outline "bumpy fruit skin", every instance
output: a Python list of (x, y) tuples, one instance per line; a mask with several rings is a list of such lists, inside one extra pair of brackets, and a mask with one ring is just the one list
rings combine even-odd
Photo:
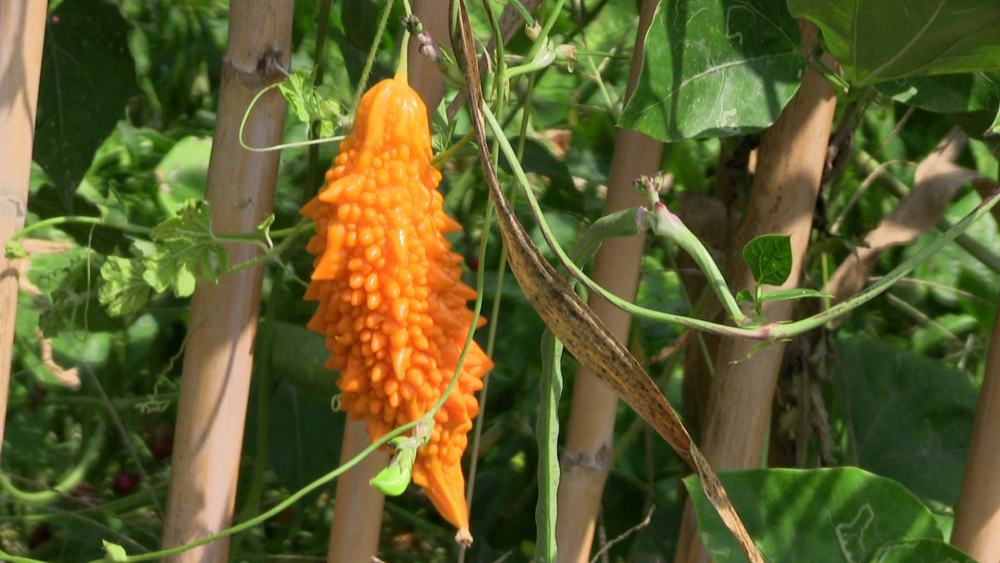
[[(462, 256), (452, 251), (444, 233), (460, 230), (461, 226), (445, 214), (437, 187), (442, 175), (429, 163), (432, 153), (425, 105), (405, 82), (387, 79), (374, 86), (362, 97), (352, 132), (344, 141), (317, 197), (300, 211), (316, 222), (316, 231), (307, 248), (315, 256), (314, 273), (305, 297), (320, 304), (308, 327), (324, 335), (331, 354), (326, 367), (340, 370), (338, 385), (343, 392), (341, 406), (354, 419), (366, 419), (369, 436), (375, 441), (392, 429), (423, 416), (441, 396), (450, 382), (473, 317), (466, 303), (476, 297), (475, 290), (460, 282)], [(430, 441), (418, 451), (412, 480), (424, 488), (440, 513), (460, 530), (469, 528), (461, 458), (467, 444), (467, 434), (479, 409), (474, 393), (482, 387), (481, 377), (494, 365), (474, 342), (464, 362), (457, 386), (436, 416)]]

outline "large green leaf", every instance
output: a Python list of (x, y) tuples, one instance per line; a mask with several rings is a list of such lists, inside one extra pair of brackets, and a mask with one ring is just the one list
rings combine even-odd
[(157, 197), (161, 206), (170, 216), (174, 216), (188, 199), (204, 197), (207, 178), (207, 170), (211, 153), (211, 139), (194, 136), (189, 136), (180, 140), (167, 152), (156, 166), (154, 172), (158, 184)]
[(854, 455), (858, 465), (870, 471), (899, 481), (933, 507), (951, 506), (957, 500), (967, 447), (977, 404), (977, 391), (967, 375), (942, 362), (926, 358), (872, 338), (842, 339), (837, 344), (837, 377), (842, 383), (834, 388), (846, 390), (846, 395), (836, 400), (833, 411), (843, 420), (845, 449)]
[(275, 377), (287, 381), (295, 386), (299, 392), (309, 397), (318, 399), (329, 404), (333, 397), (340, 392), (336, 384), (339, 375), (337, 371), (328, 369), (324, 365), (330, 354), (325, 345), (325, 337), (299, 324), (277, 321), (275, 325), (272, 348), (270, 353), (271, 365)]
[[(868, 561), (881, 545), (889, 541), (924, 538), (941, 539), (942, 535), (930, 511), (900, 484), (856, 468), (841, 467), (814, 470), (775, 469), (723, 472), (718, 474), (741, 518), (766, 560), (777, 563), (835, 563)], [(695, 475), (683, 479), (696, 511), (701, 536), (713, 560), (719, 563), (744, 563), (745, 559), (734, 540), (703, 493)]]
[(138, 90), (134, 63), (130, 53), (127, 36), (131, 27), (122, 17), (117, 6), (109, 2), (89, 0), (64, 0), (52, 14), (46, 29), (33, 156), (54, 181), (61, 192), (65, 206), (72, 209), (71, 194), (91, 164), (95, 151), (125, 115), (125, 105)]
[(662, 0), (659, 5), (646, 38), (643, 65), (636, 88), (621, 118), (621, 126), (645, 133), (662, 141), (735, 135), (758, 131), (772, 124), (799, 87), (805, 64), (800, 48), (798, 25), (781, 3), (759, 0)]
[[(274, 470), (288, 491), (296, 491), (339, 466), (340, 442), (345, 417), (332, 411), (329, 402), (319, 401), (303, 395), (292, 385), (282, 381), (275, 393), (268, 438), (268, 458)], [(317, 489), (305, 497), (299, 506), (305, 506), (322, 491)]]
[(916, 540), (906, 540), (888, 543), (881, 546), (874, 556), (870, 559), (870, 563), (976, 563), (973, 559), (958, 549), (938, 539), (918, 539)]
[(856, 0), (787, 0), (789, 9), (794, 16), (812, 20), (821, 28), (826, 45), (855, 85), (860, 86), (897, 78), (1000, 69), (1000, 0), (884, 0), (863, 2)]
[(1000, 102), (1000, 72), (980, 72), (950, 75), (929, 76), (895, 80), (879, 83), (877, 87), (879, 91), (909, 105), (935, 112), (948, 113), (969, 112), (985, 110), (996, 111)]

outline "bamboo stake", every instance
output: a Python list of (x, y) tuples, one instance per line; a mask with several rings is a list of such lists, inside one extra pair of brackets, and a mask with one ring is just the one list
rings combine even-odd
[[(223, 277), (217, 285), (200, 284), (192, 300), (189, 329), (193, 334), (185, 354), (163, 544), (168, 549), (229, 527), (232, 519), (253, 356), (253, 343), (259, 307), (263, 265)], [(214, 231), (221, 233), (249, 233), (271, 213), (280, 153), (242, 150), (238, 137), (239, 125), (252, 98), (263, 88), (282, 78), (282, 69), (289, 65), (293, 0), (244, 0), (231, 3), (228, 44), (224, 58), (218, 110), (205, 196), (212, 203)], [(286, 105), (279, 92), (273, 90), (258, 101), (244, 131), (244, 141), (252, 147), (276, 145), (282, 137)], [(228, 537), (167, 559), (172, 562), (227, 561)], [(261, 250), (251, 245), (227, 246), (230, 262), (235, 264), (260, 256)]]
[(1000, 310), (998, 310), (989, 346), (984, 382), (982, 386), (961, 488), (951, 542), (978, 561), (1000, 561), (1000, 489), (997, 485), (1000, 475), (1000, 422), (996, 413), (1000, 412)]
[[(605, 482), (610, 469), (615, 419), (619, 398), (590, 370), (581, 365), (576, 375), (564, 454), (561, 461), (561, 477), (558, 495), (558, 512), (556, 534), (559, 561), (563, 563), (589, 562), (597, 515)], [(662, 144), (641, 133), (620, 129), (615, 147), (604, 214), (608, 214), (626, 208), (644, 205), (646, 198), (631, 186), (639, 175), (651, 175), (659, 169), (662, 152)], [(638, 285), (644, 238), (640, 236), (606, 241), (595, 257), (593, 279), (623, 299), (634, 300)], [(588, 304), (621, 343), (627, 342), (632, 316), (593, 294)], [(643, 0), (639, 27), (626, 96), (631, 95), (641, 69), (643, 41), (657, 3), (653, 0)]]
[[(777, 122), (762, 134), (752, 192), (744, 223), (733, 252), (738, 253), (747, 242), (758, 235), (776, 233), (791, 235), (793, 256), (792, 272), (783, 288), (797, 286), (810, 234), (815, 204), (819, 191), (837, 96), (832, 86), (816, 72), (809, 68), (799, 90), (783, 111)], [(785, 346), (783, 342), (774, 343), (743, 362), (755, 343), (726, 337), (721, 343), (715, 362), (716, 370), (706, 414), (702, 448), (708, 461), (717, 470), (757, 467), (770, 415), (770, 410)], [(675, 563), (707, 562), (709, 558), (697, 536), (695, 516), (690, 502), (686, 506)], [(754, 286), (750, 270), (738, 256), (733, 256), (728, 265), (730, 286), (735, 291)], [(772, 322), (791, 319), (793, 301), (766, 303), (763, 311)], [(816, 29), (812, 24), (802, 23), (803, 48), (808, 51), (816, 42)], [(831, 66), (836, 63), (828, 57), (825, 62)]]
[[(369, 481), (389, 462), (389, 452), (379, 450), (373, 453), (338, 479), (334, 500), (334, 512), (327, 557), (328, 563), (368, 563), (377, 555), (384, 505), (384, 495), (369, 485)], [(420, 41), (415, 36), (410, 38), (408, 49), (408, 83), (420, 96), (427, 108), (428, 120), (432, 117), (444, 94), (444, 81), (434, 61), (418, 52)], [(413, 3), (413, 12), (437, 43), (450, 46), (448, 27), (448, 2), (436, 0), (419, 0)], [(365, 422), (350, 420), (346, 422), (342, 445), (341, 464), (354, 457), (370, 444)]]
[(23, 228), (25, 222), (44, 34), (48, 3), (42, 0), (24, 0), (0, 3), (0, 133), (0, 244), (0, 347), (0, 447), (2, 447), (8, 396), (19, 281), (19, 273), (16, 261), (7, 261), (2, 250), (11, 237)]
[[(369, 485), (369, 481), (388, 464), (389, 452), (378, 450), (368, 456), (356, 466), (346, 472), (338, 479), (335, 492), (334, 515), (327, 558), (328, 563), (369, 563), (377, 555), (384, 502), (384, 495)], [(345, 463), (371, 444), (364, 420), (349, 420), (345, 427), (340, 463)]]
[[(419, 53), (420, 41), (416, 36), (411, 36), (408, 48), (409, 84), (419, 95), (424, 102), (428, 112), (428, 119), (432, 118), (444, 95), (445, 82), (434, 60)], [(438, 0), (415, 0), (413, 4), (413, 13), (421, 22), (425, 31), (430, 34), (434, 41), (439, 45), (450, 49), (452, 45), (449, 29), (448, 13), (449, 3)]]

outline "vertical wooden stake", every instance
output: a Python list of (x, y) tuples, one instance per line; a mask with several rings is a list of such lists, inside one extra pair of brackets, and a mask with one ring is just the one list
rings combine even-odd
[[(369, 481), (389, 462), (389, 454), (384, 451), (375, 451), (362, 462), (342, 475), (338, 480), (335, 492), (334, 512), (327, 558), (328, 563), (369, 563), (377, 553), (384, 505), (384, 496), (369, 485)], [(420, 44), (416, 37), (411, 37), (408, 49), (408, 83), (421, 97), (427, 107), (428, 119), (432, 117), (444, 94), (444, 81), (434, 62), (417, 51)], [(413, 6), (414, 13), (436, 42), (450, 46), (447, 19), (449, 2), (437, 0), (417, 0)], [(347, 420), (342, 444), (341, 463), (348, 461), (370, 444), (365, 421)]]
[[(837, 99), (833, 87), (811, 69), (806, 72), (802, 86), (783, 111), (777, 122), (762, 134), (752, 191), (745, 219), (727, 269), (730, 286), (734, 292), (753, 286), (753, 277), (738, 253), (748, 241), (759, 235), (775, 233), (792, 236), (793, 269), (784, 287), (796, 287), (807, 247)], [(755, 343), (749, 341), (723, 338), (715, 362), (716, 369), (705, 417), (702, 451), (715, 471), (757, 467), (770, 415), (770, 411), (784, 350), (784, 343), (776, 343), (744, 360)], [(695, 515), (689, 501), (685, 512), (675, 563), (708, 562), (709, 558), (697, 536)], [(793, 301), (769, 302), (763, 308), (768, 319), (777, 322), (791, 318)], [(816, 28), (810, 24), (803, 24), (803, 48), (810, 49), (816, 42)], [(833, 59), (826, 59), (827, 64), (834, 65)]]
[[(429, 119), (432, 118), (444, 95), (445, 82), (435, 62), (430, 58), (419, 53), (420, 42), (415, 35), (410, 38), (408, 49), (409, 84), (420, 96), (427, 108)], [(442, 47), (452, 48), (448, 19), (449, 2), (443, 2), (439, 0), (414, 0), (413, 12), (436, 43)]]
[(956, 516), (951, 542), (978, 561), (1000, 561), (1000, 467), (1000, 311), (998, 313), (990, 341), (984, 380), (980, 393), (980, 397), (958, 503), (956, 507)]
[[(573, 390), (572, 408), (568, 425), (565, 450), (561, 463), (556, 539), (558, 546), (558, 560), (562, 563), (586, 563), (589, 559), (597, 515), (606, 478), (610, 469), (618, 397), (590, 371), (581, 366), (578, 370)], [(620, 129), (615, 147), (604, 214), (645, 204), (645, 197), (631, 185), (639, 175), (651, 175), (659, 169), (662, 152), (662, 144), (641, 133)], [(592, 279), (623, 299), (634, 300), (638, 285), (644, 240), (642, 235), (610, 240), (604, 243), (595, 258)], [(621, 342), (627, 342), (632, 317), (594, 294), (589, 300), (589, 306)], [(639, 28), (626, 95), (631, 95), (641, 69), (643, 41), (657, 3), (653, 0), (643, 0)]]
[(48, 2), (41, 0), (15, 0), (0, 2), (0, 448), (3, 440), (15, 325), (19, 274), (16, 263), (8, 261), (3, 254), (7, 241), (23, 228), (27, 211), (27, 202), (46, 15)]
[[(178, 546), (226, 528), (231, 525), (253, 357), (253, 343), (258, 315), (263, 265), (223, 277), (217, 285), (201, 283), (193, 296), (190, 317), (188, 347), (185, 354), (163, 544), (165, 548)], [(218, 110), (205, 196), (212, 203), (213, 231), (226, 234), (250, 232), (272, 212), (279, 152), (251, 152), (241, 148), (238, 137), (241, 120), (254, 94), (283, 77), (281, 69), (289, 66), (293, 0), (234, 0), (231, 4), (228, 43), (224, 58)], [(245, 128), (244, 140), (249, 146), (264, 147), (281, 142), (286, 105), (277, 89), (260, 98)], [(167, 559), (172, 562), (218, 562), (227, 561), (228, 537)], [(231, 265), (260, 256), (261, 250), (251, 245), (226, 246)]]
[[(389, 456), (387, 452), (379, 450), (369, 455), (360, 463), (338, 478), (335, 494), (334, 513), (327, 559), (328, 563), (369, 563), (377, 553), (384, 505), (384, 495), (369, 485), (369, 481), (388, 464)], [(349, 420), (345, 426), (340, 463), (345, 463), (371, 444), (364, 420)]]

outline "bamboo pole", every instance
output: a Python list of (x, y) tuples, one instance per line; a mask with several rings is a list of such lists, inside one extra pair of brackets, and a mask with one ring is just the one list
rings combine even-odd
[[(575, 379), (565, 450), (561, 462), (561, 476), (557, 502), (559, 507), (556, 530), (558, 560), (562, 563), (589, 562), (597, 515), (605, 482), (610, 469), (614, 429), (618, 398), (592, 371), (580, 366)], [(638, 176), (654, 174), (659, 168), (663, 144), (641, 133), (620, 129), (615, 147), (604, 214), (608, 214), (625, 208), (644, 205), (645, 199), (631, 184)], [(624, 299), (633, 300), (638, 286), (644, 238), (639, 236), (606, 241), (595, 257), (593, 280)], [(632, 316), (593, 294), (587, 303), (621, 343), (627, 342)], [(643, 0), (639, 27), (626, 95), (631, 95), (641, 69), (643, 41), (657, 3), (653, 0)]]
[(989, 346), (984, 382), (982, 386), (959, 498), (951, 541), (956, 546), (978, 561), (1000, 561), (1000, 488), (997, 484), (1000, 479), (1000, 392), (1000, 310), (999, 308)]
[[(384, 504), (384, 495), (369, 485), (369, 481), (389, 462), (389, 452), (375, 451), (338, 479), (334, 500), (334, 512), (327, 557), (328, 563), (369, 563), (377, 555)], [(420, 96), (427, 108), (429, 120), (444, 96), (444, 81), (434, 61), (418, 52), (420, 44), (416, 37), (411, 37), (408, 47), (408, 83)], [(448, 27), (448, 3), (437, 0), (419, 0), (413, 3), (413, 12), (437, 43), (450, 46)], [(348, 461), (370, 444), (365, 421), (348, 420), (345, 426), (342, 446), (341, 463)]]
[[(730, 285), (734, 292), (754, 285), (748, 266), (735, 254), (751, 239), (762, 234), (778, 233), (791, 236), (793, 256), (792, 272), (783, 288), (797, 287), (809, 239), (814, 211), (825, 163), (827, 146), (837, 99), (833, 87), (815, 71), (808, 69), (800, 88), (774, 125), (762, 133), (752, 191), (745, 220), (727, 268)], [(705, 417), (702, 450), (715, 470), (743, 469), (757, 466), (770, 416), (770, 410), (785, 346), (783, 342), (773, 344), (745, 360), (755, 343), (726, 337), (721, 343), (715, 362), (716, 369)], [(690, 563), (710, 561), (697, 535), (695, 515), (689, 501), (685, 511), (675, 563)], [(764, 314), (774, 322), (790, 319), (794, 301), (765, 303)], [(811, 24), (802, 23), (803, 50), (809, 50), (816, 42), (816, 28)], [(836, 63), (827, 57), (828, 66)]]
[[(408, 80), (409, 84), (419, 95), (426, 105), (429, 120), (431, 119), (444, 96), (445, 82), (434, 60), (419, 53), (420, 41), (416, 36), (411, 36), (408, 48), (408, 63), (409, 67)], [(448, 14), (449, 3), (438, 0), (414, 0), (413, 13), (421, 22), (425, 31), (430, 34), (436, 44), (450, 49), (452, 45), (450, 36)]]
[[(178, 546), (231, 526), (253, 357), (253, 344), (259, 307), (263, 265), (223, 277), (218, 284), (200, 283), (192, 300), (189, 329), (192, 334), (185, 354), (163, 544), (165, 548)], [(221, 233), (249, 233), (271, 213), (279, 160), (279, 152), (249, 152), (240, 147), (238, 136), (241, 121), (252, 98), (263, 88), (279, 80), (289, 64), (293, 0), (237, 0), (231, 3), (228, 43), (224, 57), (218, 110), (205, 196), (212, 204), (214, 231)], [(245, 126), (244, 142), (259, 148), (281, 142), (286, 105), (279, 92), (273, 90), (259, 100)], [(172, 562), (227, 561), (228, 537), (167, 559)], [(251, 244), (227, 246), (230, 263), (234, 264), (258, 257), (262, 251)]]
[(8, 261), (2, 251), (9, 239), (23, 228), (26, 217), (28, 190), (30, 174), (47, 4), (44, 0), (20, 0), (11, 2), (0, 2), (0, 234), (0, 337), (0, 447), (2, 447), (6, 415), (20, 273), (16, 261)]
[[(335, 492), (334, 515), (327, 558), (328, 563), (369, 563), (377, 555), (384, 502), (384, 495), (369, 485), (370, 480), (388, 464), (389, 453), (379, 450), (369, 455), (360, 463), (345, 473), (338, 479)], [(349, 420), (345, 426), (340, 463), (345, 463), (355, 456), (371, 443), (364, 420)]]

